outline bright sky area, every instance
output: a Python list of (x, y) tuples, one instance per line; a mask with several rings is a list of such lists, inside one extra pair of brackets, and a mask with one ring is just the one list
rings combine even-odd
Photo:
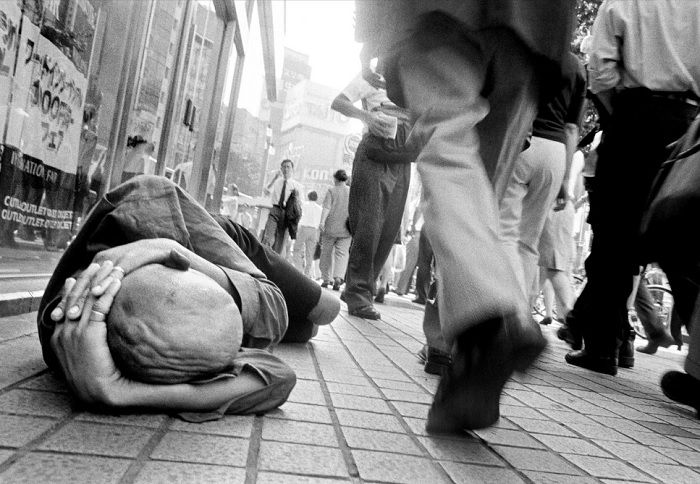
[(354, 0), (287, 0), (287, 17), (285, 45), (290, 48), (309, 55), (312, 68), (311, 80), (341, 90), (356, 74), (360, 68), (359, 59), (360, 45), (354, 41), (354, 25), (353, 20)]
[[(335, 88), (340, 92), (357, 73), (360, 67), (359, 60), (360, 45), (354, 41), (354, 0), (286, 0), (286, 31), (284, 37), (284, 45), (299, 52), (308, 54), (311, 67), (311, 80)], [(243, 78), (239, 98), (239, 106), (254, 114), (258, 112), (261, 89), (262, 65), (248, 66)], [(284, 5), (281, 0), (274, 0), (278, 9), (275, 13), (277, 18), (284, 19)], [(251, 50), (249, 59), (254, 59), (262, 54)], [(260, 36), (256, 25), (252, 25), (251, 34)]]

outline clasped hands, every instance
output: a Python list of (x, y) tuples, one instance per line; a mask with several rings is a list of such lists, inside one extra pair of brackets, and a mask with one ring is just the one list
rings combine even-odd
[(111, 355), (107, 343), (106, 317), (121, 286), (121, 282), (125, 275), (145, 265), (156, 263), (180, 270), (188, 270), (190, 262), (180, 244), (169, 239), (146, 239), (98, 252), (91, 263), (77, 278), (68, 278), (65, 283), (62, 298), (49, 317), (57, 323), (51, 339), (51, 345), (60, 363), (69, 386), (79, 399), (87, 403), (115, 405), (115, 400), (130, 381), (123, 377), (117, 368)]

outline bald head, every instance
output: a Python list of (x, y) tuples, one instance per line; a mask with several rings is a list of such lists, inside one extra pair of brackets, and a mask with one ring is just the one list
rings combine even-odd
[(206, 378), (231, 369), (242, 340), (242, 322), (239, 310), (232, 297), (212, 279), (194, 270), (182, 271), (155, 264), (150, 264), (130, 273), (124, 279), (107, 318), (108, 344), (113, 357), (119, 369), (129, 378), (148, 383), (180, 383)]

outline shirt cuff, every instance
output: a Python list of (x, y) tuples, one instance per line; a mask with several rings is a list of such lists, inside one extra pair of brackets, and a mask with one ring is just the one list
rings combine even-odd
[(589, 68), (589, 72), (590, 76), (589, 81), (589, 90), (595, 94), (615, 88), (620, 83), (621, 77), (620, 73), (616, 69), (594, 70)]

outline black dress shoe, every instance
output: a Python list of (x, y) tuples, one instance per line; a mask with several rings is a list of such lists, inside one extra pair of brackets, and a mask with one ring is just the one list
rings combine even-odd
[(429, 411), (426, 429), (429, 433), (447, 433), (460, 432), (464, 429), (481, 429), (492, 425), (499, 419), (499, 401), (504, 384), (514, 371), (525, 371), (534, 361), (546, 346), (546, 342), (538, 326), (524, 324), (504, 318), (494, 318), (471, 328), (458, 336), (451, 366), (443, 374), (432, 405)]
[(377, 293), (374, 299), (374, 302), (380, 303), (384, 303), (386, 291), (384, 287), (380, 287), (377, 291)]
[(552, 318), (550, 317), (544, 317), (540, 322), (539, 324), (544, 325), (550, 325), (552, 322)]
[(663, 375), (660, 383), (663, 393), (670, 399), (685, 405), (691, 406), (696, 410), (698, 418), (700, 418), (700, 381), (692, 376), (686, 373), (678, 371), (671, 371)]
[(435, 375), (441, 375), (448, 370), (452, 363), (452, 359), (450, 354), (432, 347), (427, 347), (427, 356), (424, 365), (424, 372)]
[(566, 354), (565, 357), (566, 362), (572, 365), (584, 368), (596, 372), (615, 376), (617, 373), (617, 367), (614, 357), (606, 357), (594, 355), (587, 353), (586, 350), (580, 350), (576, 351), (572, 351)]
[(330, 281), (323, 281), (321, 285), (322, 288), (326, 288), (333, 283)]
[(341, 278), (335, 278), (333, 284), (332, 289), (335, 291), (339, 291), (341, 286), (343, 282)]
[(349, 309), (349, 313), (350, 315), (366, 319), (377, 320), (381, 319), (381, 314), (371, 305), (367, 305), (357, 308)]
[(573, 330), (571, 326), (564, 324), (557, 331), (557, 336), (559, 339), (564, 341), (571, 346), (572, 350), (580, 350), (583, 346), (583, 340), (582, 335), (577, 332), (578, 331)]
[(413, 303), (421, 305), (425, 305), (426, 304), (426, 300), (423, 298), (418, 298), (418, 297), (412, 300)]

